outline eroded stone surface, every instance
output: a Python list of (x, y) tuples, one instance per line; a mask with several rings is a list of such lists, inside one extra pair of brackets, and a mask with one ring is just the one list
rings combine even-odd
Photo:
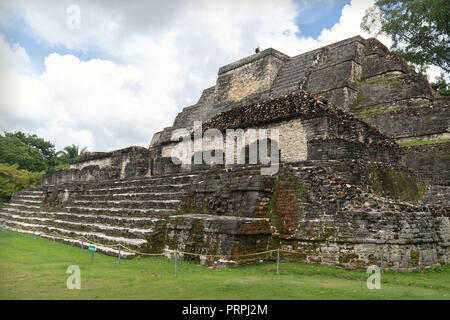
[[(132, 147), (110, 152), (90, 153), (73, 161), (71, 168), (46, 176), (41, 187), (14, 193), (11, 202), (0, 208), (0, 221), (23, 232), (56, 233), (73, 238), (83, 236), (106, 245), (121, 245), (145, 253), (163, 253), (173, 258), (173, 250), (182, 251), (181, 258), (220, 267), (274, 258), (272, 254), (241, 256), (276, 249), (292, 250), (296, 253), (283, 253), (290, 259), (349, 268), (379, 264), (382, 257), (385, 268), (407, 270), (447, 265), (450, 257), (449, 186), (448, 136), (449, 100), (438, 96), (423, 77), (410, 70), (405, 61), (375, 39), (364, 39), (358, 36), (289, 58), (272, 48), (222, 67), (215, 85), (204, 90), (197, 104), (185, 108), (175, 119), (174, 125), (154, 134), (149, 148)], [(179, 142), (171, 140), (174, 130), (184, 128), (192, 134), (195, 120), (203, 122), (202, 132), (213, 128), (223, 132), (229, 129), (280, 131), (279, 141), (280, 169), (273, 175), (261, 175), (261, 160), (249, 164), (249, 149), (262, 143), (260, 138), (248, 138), (241, 150), (246, 164), (174, 164), (170, 155)], [(438, 143), (401, 148), (395, 143), (415, 140)], [(79, 245), (79, 241), (59, 237), (61, 241)], [(102, 250), (109, 255), (118, 253), (105, 246)], [(213, 145), (205, 141), (206, 151)]]

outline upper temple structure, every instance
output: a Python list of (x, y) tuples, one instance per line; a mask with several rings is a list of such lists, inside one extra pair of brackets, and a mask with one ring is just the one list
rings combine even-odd
[[(405, 270), (446, 265), (450, 258), (449, 186), (450, 180), (449, 100), (432, 89), (427, 79), (410, 68), (405, 61), (374, 38), (366, 39), (357, 36), (292, 57), (270, 48), (221, 67), (215, 85), (204, 90), (196, 104), (184, 108), (176, 117), (172, 126), (154, 134), (148, 148), (135, 146), (109, 152), (93, 152), (84, 154), (73, 161), (69, 170), (60, 170), (44, 177), (41, 187), (15, 193), (10, 203), (0, 209), (0, 220), (24, 233), (39, 230), (44, 237), (56, 232), (59, 240), (80, 246), (80, 235), (104, 245), (121, 244), (133, 250), (121, 252), (124, 257), (135, 257), (134, 251), (172, 255), (174, 250), (196, 254), (180, 256), (208, 265), (227, 266), (272, 258), (271, 253), (258, 256), (247, 255), (277, 249), (289, 250), (289, 259), (349, 268), (378, 264), (381, 258), (386, 269)], [(110, 254), (118, 254), (114, 248), (100, 246), (98, 250)]]

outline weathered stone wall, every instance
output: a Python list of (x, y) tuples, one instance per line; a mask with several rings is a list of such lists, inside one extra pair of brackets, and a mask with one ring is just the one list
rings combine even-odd
[[(450, 137), (450, 127), (449, 120), (450, 116), (449, 99), (446, 98), (430, 100), (409, 100), (407, 106), (405, 106), (405, 101), (400, 101), (400, 105), (394, 104), (384, 107), (368, 109), (356, 114), (360, 118), (366, 121), (377, 128), (383, 133), (401, 143), (422, 143), (424, 144), (401, 148), (402, 154), (402, 163), (407, 166), (418, 171), (426, 180), (429, 184), (444, 186), (448, 186), (450, 179), (450, 164), (448, 157), (450, 153), (449, 141)], [(431, 191), (437, 201), (441, 202), (440, 198), (449, 197), (448, 189), (443, 188), (438, 188), (437, 192)], [(430, 202), (435, 201), (430, 197)]]
[(427, 144), (424, 145), (412, 146), (402, 148), (402, 161), (404, 165), (415, 169), (425, 178), (428, 183), (437, 185), (450, 186), (450, 142), (445, 143)]
[(450, 110), (444, 100), (437, 100), (432, 102), (427, 101), (421, 106), (410, 106), (406, 108), (399, 108), (392, 105), (388, 108), (382, 108), (370, 110), (366, 110), (356, 114), (360, 118), (379, 129), (384, 134), (389, 137), (393, 138), (400, 142), (412, 140), (422, 140), (445, 139), (450, 137), (449, 126)]
[[(448, 229), (449, 211), (438, 208), (432, 210), (428, 207), (390, 200), (377, 196), (374, 192), (377, 187), (375, 181), (365, 187), (348, 183), (349, 173), (355, 177), (355, 172), (347, 172), (347, 178), (342, 179), (332, 174), (326, 162), (317, 166), (299, 167), (295, 170), (283, 171), (278, 175), (270, 203), (272, 221), (277, 230), (278, 240), (273, 240), (283, 248), (300, 252), (289, 258), (330, 265), (352, 268), (379, 263), (379, 248), (383, 249), (383, 261), (387, 268), (402, 270), (448, 264)], [(362, 162), (354, 164), (354, 169), (361, 170)], [(400, 180), (396, 187), (401, 187), (402, 183)]]
[[(268, 249), (271, 231), (268, 219), (252, 219), (236, 217), (223, 217), (211, 215), (189, 214), (185, 215), (173, 216), (168, 218), (167, 226), (166, 249), (179, 251), (197, 254), (199, 256), (193, 256), (181, 254), (181, 258), (188, 260), (193, 260), (208, 265), (212, 265), (216, 267), (229, 267), (238, 264), (249, 263), (255, 261), (255, 257), (247, 257), (235, 258), (226, 256), (233, 255), (237, 256), (257, 252), (262, 252)], [(206, 257), (206, 255), (221, 255), (225, 257)], [(167, 257), (172, 257), (173, 253), (167, 253)]]
[(215, 89), (215, 104), (219, 104), (225, 102), (239, 100), (252, 94), (268, 90), (277, 76), (280, 69), (289, 58), (289, 57), (271, 48), (220, 68), (219, 70), (217, 82)]
[[(198, 144), (204, 152), (208, 153), (215, 149), (219, 150), (225, 154), (229, 152), (234, 162), (230, 163), (226, 162), (225, 155), (221, 158), (222, 164), (245, 164), (243, 162), (239, 163), (238, 157), (242, 154), (242, 160), (249, 164), (258, 164), (260, 159), (256, 158), (256, 162), (249, 163), (249, 146), (257, 143), (265, 137), (269, 139), (275, 136), (274, 130), (278, 130), (277, 136), (277, 146), (281, 151), (279, 160), (283, 162), (295, 162), (302, 161), (307, 159), (307, 133), (301, 119), (293, 119), (265, 125), (260, 127), (246, 128), (242, 131), (242, 135), (237, 134), (228, 136), (226, 131), (217, 138), (199, 138)], [(186, 161), (181, 166), (181, 170), (186, 171), (191, 170), (191, 164), (195, 152), (193, 139), (190, 143), (183, 142), (168, 144), (162, 146), (162, 157), (169, 158), (178, 154), (182, 155), (182, 152), (177, 150), (190, 150), (189, 154), (184, 160)], [(268, 142), (266, 155), (270, 155), (270, 144)], [(230, 142), (226, 141), (230, 138)], [(227, 147), (231, 147), (229, 151)]]
[(255, 168), (250, 170), (245, 171), (241, 169), (237, 171), (219, 172), (209, 172), (204, 175), (205, 179), (194, 186), (192, 191), (183, 200), (180, 208), (180, 212), (193, 212), (217, 215), (257, 218), (267, 217), (267, 207), (270, 195), (273, 185), (273, 177), (269, 176), (263, 176), (259, 174), (259, 168)]
[(356, 112), (359, 110), (363, 110), (367, 111), (375, 107), (383, 107), (396, 105), (398, 107), (407, 107), (412, 101), (417, 100), (424, 101), (438, 97), (426, 79), (408, 68), (406, 61), (396, 54), (391, 52), (382, 44), (374, 38), (365, 40), (365, 48), (362, 61), (362, 71), (360, 81), (356, 81), (358, 95), (353, 104), (349, 106), (351, 111)]
[[(300, 90), (290, 94), (261, 101), (255, 104), (239, 107), (219, 114), (207, 121), (196, 131), (186, 131), (190, 135), (180, 138), (180, 142), (165, 143), (151, 148), (152, 159), (159, 162), (158, 157), (168, 159), (174, 156), (182, 161), (180, 171), (200, 170), (207, 169), (207, 166), (197, 164), (193, 166), (196, 152), (209, 152), (214, 149), (219, 153), (212, 155), (215, 159), (214, 164), (225, 164), (224, 154), (227, 150), (227, 133), (231, 129), (241, 129), (244, 137), (240, 144), (238, 138), (232, 145), (232, 154), (236, 162), (237, 155), (242, 153), (243, 145), (247, 148), (245, 152), (246, 164), (255, 164), (260, 163), (261, 157), (269, 153), (258, 154), (258, 159), (249, 158), (249, 148), (265, 139), (275, 139), (273, 142), (279, 150), (279, 161), (284, 162), (296, 162), (308, 159), (317, 160), (361, 158), (369, 160), (399, 162), (399, 156), (398, 147), (393, 141), (388, 139), (372, 127), (331, 104), (326, 100)], [(215, 130), (217, 137), (211, 138), (202, 137), (211, 129)], [(273, 135), (276, 129), (279, 136)], [(197, 138), (198, 147), (194, 145)]]
[[(285, 255), (291, 259), (349, 268), (355, 268), (379, 263), (379, 250), (383, 248), (383, 259), (386, 269), (405, 270), (449, 264), (449, 210), (438, 206), (424, 206), (416, 202), (422, 198), (426, 192), (425, 185), (415, 173), (406, 168), (380, 163), (371, 163), (364, 161), (349, 160), (345, 161), (306, 161), (283, 167), (277, 176), (254, 176), (250, 170), (246, 175), (229, 172), (208, 173), (209, 178), (197, 185), (187, 197), (180, 211), (206, 214), (205, 219), (219, 215), (229, 224), (228, 216), (252, 218), (269, 218), (272, 229), (269, 242), (263, 235), (259, 241), (273, 249), (278, 247), (299, 252), (292, 255)], [(169, 248), (183, 249), (184, 240), (189, 239), (189, 252), (208, 254), (202, 236), (203, 228), (193, 228), (183, 215), (177, 217), (181, 230), (174, 229)], [(225, 235), (208, 234), (207, 238), (215, 244), (225, 239)], [(205, 223), (201, 215), (195, 215), (200, 225)], [(264, 251), (261, 246), (258, 251)]]
[(284, 121), (268, 126), (269, 130), (268, 136), (270, 136), (270, 130), (278, 130), (279, 134), (279, 140), (278, 147), (281, 151), (280, 154), (280, 162), (294, 162), (303, 161), (308, 158), (307, 149), (307, 129), (302, 120), (290, 120), (288, 121)]
[[(223, 67), (219, 71), (219, 76), (215, 86), (204, 90), (197, 104), (186, 108), (177, 116), (172, 127), (166, 128), (161, 132), (157, 133), (155, 139), (152, 139), (151, 146), (167, 143), (170, 139), (172, 130), (176, 128), (192, 128), (194, 120), (205, 121), (213, 117), (221, 112), (225, 112), (237, 107), (254, 103), (268, 98), (290, 93), (299, 89), (309, 90), (324, 95), (339, 106), (348, 105), (356, 98), (355, 83), (346, 79), (351, 78), (356, 81), (359, 73), (362, 47), (364, 43), (364, 39), (358, 36), (290, 58), (283, 54), (271, 48)], [(229, 86), (232, 77), (243, 80), (246, 76), (250, 81), (234, 82), (240, 86)], [(231, 90), (237, 94), (233, 96), (234, 101), (226, 98), (231, 87), (236, 88)], [(248, 64), (245, 69), (236, 70)], [(315, 89), (309, 88), (309, 81)], [(249, 92), (245, 91), (247, 87), (252, 88)], [(329, 80), (330, 76), (334, 79)]]
[[(267, 258), (267, 256), (238, 258), (238, 255), (280, 248), (298, 251), (288, 258), (348, 268), (354, 268), (378, 263), (381, 248), (385, 267), (400, 270), (448, 265), (450, 232), (448, 197), (448, 143), (403, 148), (403, 167), (398, 165), (401, 153), (394, 140), (446, 139), (448, 134), (448, 99), (439, 99), (424, 78), (410, 70), (404, 60), (376, 40), (355, 37), (290, 58), (270, 48), (219, 69), (216, 86), (204, 90), (197, 104), (186, 108), (176, 117), (173, 125), (154, 135), (149, 149), (135, 147), (104, 153), (91, 153), (74, 161), (70, 170), (60, 171), (45, 177), (42, 188), (15, 194), (12, 202), (0, 214), (0, 219), (26, 230), (36, 227), (45, 232), (59, 231), (71, 236), (87, 233), (99, 242), (120, 243), (145, 252), (178, 250), (195, 254), (180, 256), (209, 265), (226, 266)], [(176, 142), (171, 141), (173, 130), (184, 127), (193, 135), (193, 120), (203, 121), (202, 133), (213, 128), (225, 133), (227, 129), (278, 129), (280, 134), (277, 144), (281, 151), (281, 170), (273, 176), (260, 175), (261, 166), (210, 166), (174, 163), (171, 158)], [(245, 142), (246, 158), (251, 147), (262, 142), (253, 138)], [(212, 141), (205, 141), (204, 149), (212, 149)], [(353, 111), (362, 121), (343, 109)], [(427, 186), (424, 181), (440, 186)], [(420, 169), (416, 173), (406, 167)]]
[(79, 181), (96, 181), (116, 179), (123, 179), (135, 177), (144, 177), (150, 175), (150, 153), (148, 149), (141, 147), (130, 147), (110, 152), (92, 153), (87, 153), (75, 159), (71, 162), (71, 168), (68, 170), (58, 170), (51, 174), (44, 176), (42, 185), (52, 185), (61, 184)]
[[(372, 38), (366, 40), (358, 36), (292, 57), (288, 57), (272, 49), (268, 49), (221, 68), (216, 86), (206, 89), (196, 105), (186, 108), (176, 118), (173, 127), (164, 129), (152, 142), (152, 146), (167, 143), (170, 139), (170, 134), (173, 129), (182, 127), (191, 128), (194, 120), (205, 121), (221, 113), (247, 104), (256, 103), (270, 97), (277, 97), (301, 89), (322, 95), (341, 108), (360, 114), (377, 113), (384, 109), (400, 109), (429, 104), (431, 100), (438, 97), (425, 78), (411, 71), (404, 59), (390, 51), (376, 39)], [(389, 136), (388, 131), (384, 131), (383, 122), (379, 121), (381, 132)], [(232, 98), (228, 98), (229, 92), (233, 92)], [(444, 114), (441, 118), (449, 119)]]
[(96, 159), (88, 160), (84, 162), (80, 162), (71, 164), (69, 168), (74, 169), (80, 170), (84, 168), (84, 167), (93, 166), (97, 166), (100, 168), (111, 166), (111, 155), (107, 153), (106, 152), (105, 157)]
[[(13, 196), (13, 205), (7, 207), (5, 212), (0, 211), (0, 220), (21, 228), (36, 228), (47, 233), (57, 230), (70, 237), (88, 233), (96, 241), (110, 244), (118, 242), (142, 252), (159, 252), (163, 249), (178, 250), (195, 254), (195, 256), (180, 255), (184, 258), (219, 267), (251, 262), (271, 257), (267, 255), (243, 257), (238, 255), (280, 248), (294, 250), (299, 253), (284, 256), (292, 259), (350, 268), (356, 268), (378, 263), (379, 248), (383, 249), (384, 267), (399, 270), (406, 270), (449, 264), (449, 208), (432, 204), (424, 205), (419, 202), (426, 191), (420, 176), (408, 169), (390, 164), (353, 159), (337, 161), (305, 161), (282, 166), (276, 176), (259, 176), (260, 166), (219, 169), (187, 174), (136, 179), (88, 182), (75, 182), (44, 187), (24, 195), (18, 193)], [(43, 195), (38, 207), (30, 195), (38, 192)], [(234, 255), (234, 257), (207, 257), (207, 255)]]
[(345, 108), (351, 104), (356, 99), (356, 82), (360, 80), (364, 53), (365, 39), (357, 36), (318, 49), (295, 56), (288, 61), (271, 89), (271, 96), (275, 97), (281, 94), (285, 94), (300, 89), (307, 90), (325, 97), (335, 104)]

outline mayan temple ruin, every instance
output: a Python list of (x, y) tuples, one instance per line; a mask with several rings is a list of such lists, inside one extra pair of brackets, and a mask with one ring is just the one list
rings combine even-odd
[[(273, 255), (241, 256), (279, 248), (297, 252), (283, 255), (284, 259), (348, 268), (357, 268), (379, 263), (381, 251), (385, 269), (402, 271), (447, 265), (450, 260), (450, 154), (449, 99), (441, 97), (431, 87), (427, 79), (413, 71), (404, 60), (374, 38), (366, 39), (357, 36), (292, 57), (270, 48), (221, 67), (215, 85), (204, 90), (196, 104), (184, 108), (175, 119), (172, 126), (153, 134), (148, 147), (134, 146), (115, 151), (86, 153), (73, 161), (69, 170), (60, 170), (44, 177), (41, 187), (16, 192), (9, 203), (0, 209), (0, 220), (19, 232), (30, 233), (37, 229), (45, 238), (56, 232), (56, 240), (80, 247), (79, 235), (105, 245), (119, 244), (144, 253), (164, 253), (170, 259), (174, 250), (198, 254), (194, 256), (180, 254), (182, 258), (218, 268), (273, 259)], [(99, 246), (98, 251), (113, 255), (119, 254), (115, 248)], [(206, 132), (222, 133), (223, 140), (206, 139)], [(122, 250), (121, 257), (132, 258), (136, 253)], [(259, 153), (255, 161), (253, 151), (263, 150), (268, 148), (266, 156)], [(173, 156), (177, 150), (187, 150), (179, 159)], [(231, 129), (245, 134), (233, 136), (226, 134)], [(410, 141), (419, 141), (412, 146), (398, 146)], [(200, 143), (202, 153), (195, 148), (194, 143)], [(206, 157), (215, 161), (195, 161)], [(231, 162), (224, 158), (232, 152)], [(268, 163), (266, 158), (277, 159)]]

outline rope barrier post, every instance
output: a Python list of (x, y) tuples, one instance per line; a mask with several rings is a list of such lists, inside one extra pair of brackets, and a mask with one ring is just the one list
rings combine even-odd
[(178, 253), (176, 250), (175, 255), (175, 278), (177, 275), (178, 259)]
[(81, 239), (81, 255), (83, 255), (83, 251), (84, 241), (85, 240)]
[(91, 262), (95, 261), (94, 260), (94, 251), (92, 251), (91, 254)]
[(53, 247), (55, 247), (55, 236), (53, 233)]
[(119, 243), (118, 250), (118, 265), (120, 265), (121, 251), (121, 247)]
[(32, 236), (32, 240), (34, 240), (35, 231), (33, 230)]
[(277, 274), (279, 274), (279, 269), (280, 255), (280, 251), (281, 250), (277, 249)]
[(380, 265), (381, 273), (384, 273), (384, 269), (383, 256), (383, 248), (381, 248), (379, 249), (380, 257)]

